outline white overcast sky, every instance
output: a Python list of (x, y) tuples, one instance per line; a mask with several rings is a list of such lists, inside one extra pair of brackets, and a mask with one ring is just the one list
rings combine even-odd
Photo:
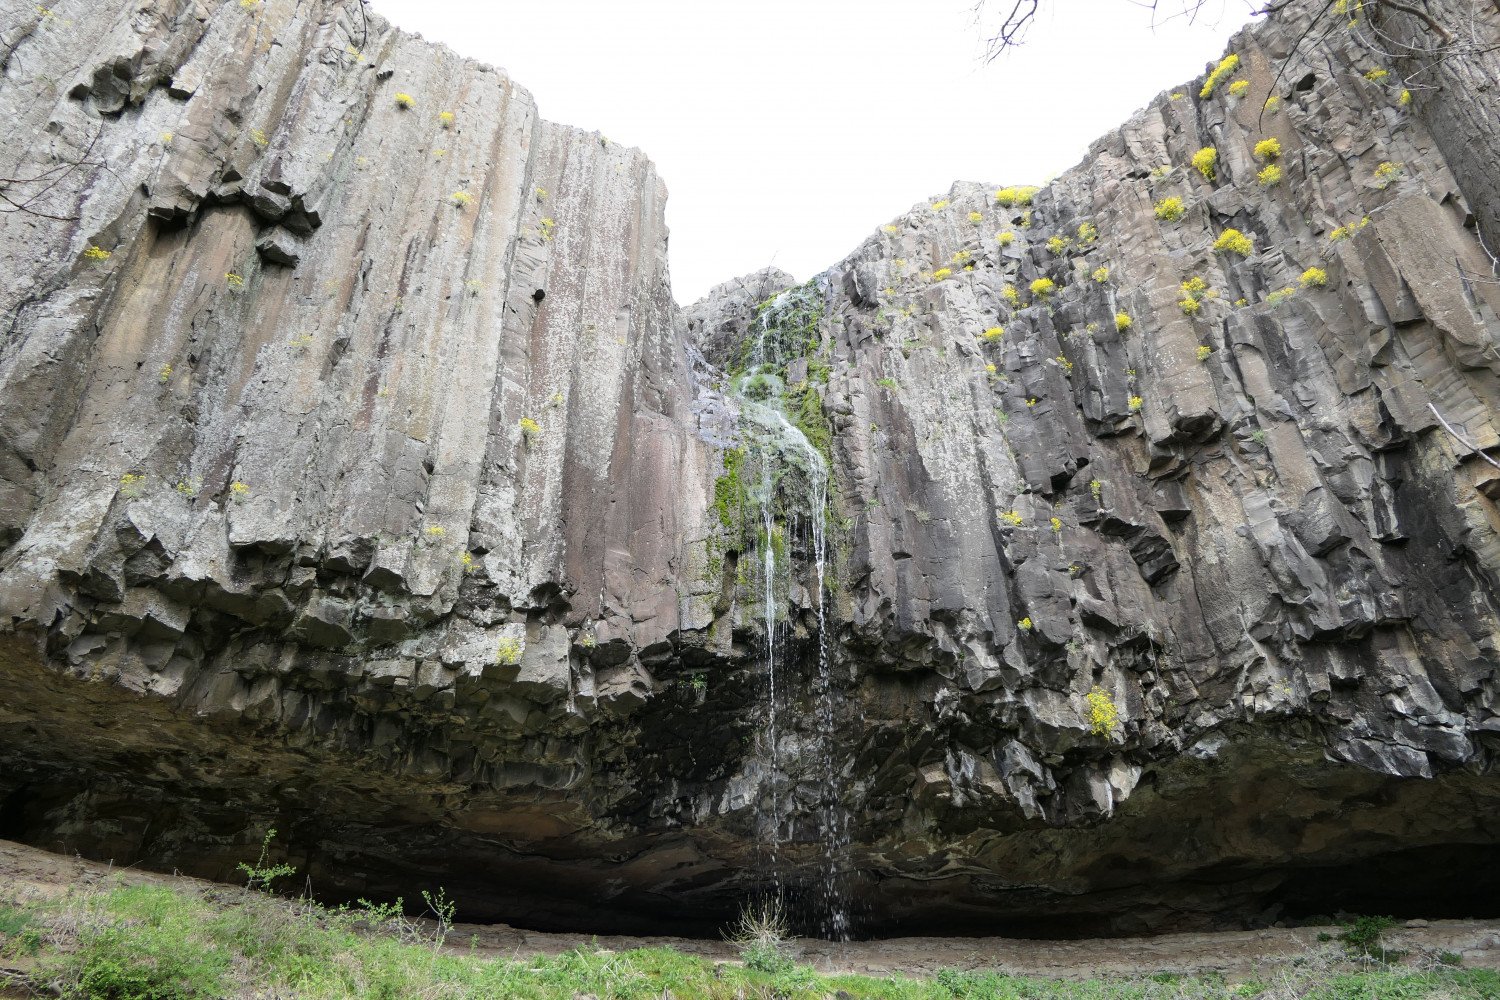
[[(374, 0), (373, 7), (402, 27), (504, 70), (534, 95), (542, 115), (645, 150), (667, 183), (674, 296), (685, 306), (721, 281), (773, 264), (803, 280), (837, 262), (879, 225), (960, 180), (1013, 184), (1041, 182), (1078, 162), (1092, 141), (1163, 91), (1189, 80), (1218, 58), (1229, 36), (1249, 19), (1248, 0), (1209, 0), (1193, 25), (1178, 17), (1156, 25), (1138, 0), (1047, 0), (1022, 49), (984, 66), (970, 0), (530, 0)], [(1010, 8), (1012, 0), (991, 0), (992, 9)]]

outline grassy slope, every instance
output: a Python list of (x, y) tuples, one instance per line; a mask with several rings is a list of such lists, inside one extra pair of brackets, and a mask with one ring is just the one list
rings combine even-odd
[(372, 930), (368, 916), (236, 893), (197, 893), (149, 884), (78, 889), (61, 899), (23, 905), (0, 903), (0, 966), (20, 971), (27, 979), (14, 984), (75, 996), (130, 1000), (233, 996), (410, 998), (414, 997), (617, 998), (661, 999), (667, 990), (675, 1000), (749, 998), (891, 998), (895, 1000), (953, 1000), (957, 998), (1068, 998), (1074, 1000), (1158, 1000), (1219, 997), (1314, 998), (1322, 1000), (1489, 1000), (1500, 997), (1500, 976), (1492, 972), (1344, 963), (1324, 954), (1268, 975), (1267, 980), (1230, 986), (1215, 976), (1059, 981), (970, 972), (946, 972), (931, 980), (820, 975), (803, 966), (764, 973), (657, 948), (618, 953), (585, 948), (554, 957), (508, 961), (435, 946), (418, 924), (387, 919)]

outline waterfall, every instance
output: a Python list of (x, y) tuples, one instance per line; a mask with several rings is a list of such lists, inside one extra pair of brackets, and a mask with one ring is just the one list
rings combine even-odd
[[(827, 626), (829, 463), (799, 421), (808, 420), (811, 367), (822, 347), (821, 318), (822, 290), (811, 285), (787, 290), (762, 306), (754, 338), (745, 344), (743, 371), (732, 382), (739, 404), (739, 434), (748, 459), (759, 467), (745, 522), (756, 525), (754, 562), (759, 568), (760, 667), (766, 692), (764, 725), (758, 747), (762, 779), (760, 830), (768, 867), (763, 895), (790, 912), (805, 929), (828, 939), (846, 939), (850, 931), (843, 884), (848, 833), (847, 815), (842, 801), (835, 729), (837, 713)], [(800, 544), (804, 558), (802, 572), (814, 618), (816, 653), (798, 639), (794, 619), (799, 566), (794, 554)], [(805, 851), (783, 850), (787, 845), (820, 847), (812, 864)], [(805, 377), (789, 386), (794, 365)], [(821, 421), (821, 397), (816, 395), (816, 414)], [(798, 799), (812, 807), (797, 810)]]

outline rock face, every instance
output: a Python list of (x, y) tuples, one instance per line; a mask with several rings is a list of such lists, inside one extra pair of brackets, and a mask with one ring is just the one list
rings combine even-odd
[[(503, 74), (401, 33), (353, 1), (63, 0), (49, 8), (0, 0), (1, 262), (0, 467), (0, 835), (103, 858), (227, 878), (273, 825), (281, 848), (323, 894), (403, 895), (446, 884), (466, 914), (542, 926), (701, 931), (774, 882), (816, 928), (847, 909), (857, 931), (1092, 932), (1242, 925), (1340, 908), (1475, 914), (1493, 908), (1500, 856), (1497, 678), (1500, 466), (1500, 289), (1482, 239), (1497, 247), (1495, 56), (1467, 43), (1500, 35), (1494, 12), (1475, 12), (1450, 46), (1399, 12), (1298, 40), (1326, 4), (1306, 4), (1235, 38), (1233, 71), (1157, 99), (1050, 186), (1031, 192), (964, 184), (899, 218), (806, 287), (775, 271), (728, 283), (683, 312), (669, 294), (663, 185), (642, 153), (537, 118), (531, 97)], [(829, 509), (807, 512), (779, 493), (759, 531), (739, 478), (749, 386), (827, 458)], [(1364, 43), (1374, 27), (1442, 50), (1394, 63)], [(827, 524), (825, 566), (787, 523)], [(768, 545), (782, 589), (756, 588)], [(1247, 255), (1214, 246), (1229, 229), (1250, 240)]]

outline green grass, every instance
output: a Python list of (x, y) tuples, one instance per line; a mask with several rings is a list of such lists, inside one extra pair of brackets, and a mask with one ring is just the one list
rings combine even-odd
[(438, 948), (428, 928), (377, 910), (331, 910), (268, 896), (214, 890), (202, 894), (152, 884), (75, 891), (69, 898), (17, 908), (0, 903), (0, 953), (28, 934), (34, 942), (33, 985), (68, 996), (101, 1000), (172, 1000), (253, 995), (310, 998), (596, 998), (600, 1000), (659, 1000), (667, 990), (678, 1000), (820, 1000), (840, 994), (860, 1000), (1195, 1000), (1252, 997), (1268, 1000), (1478, 1000), (1500, 996), (1500, 978), (1489, 972), (1444, 967), (1409, 968), (1343, 960), (1336, 945), (1317, 960), (1282, 968), (1264, 982), (1231, 986), (1215, 975), (1172, 975), (1068, 981), (946, 970), (931, 979), (820, 974), (795, 963), (759, 962), (764, 971), (653, 948), (616, 953), (587, 946), (558, 956), (527, 959), (491, 958), (459, 947)]

